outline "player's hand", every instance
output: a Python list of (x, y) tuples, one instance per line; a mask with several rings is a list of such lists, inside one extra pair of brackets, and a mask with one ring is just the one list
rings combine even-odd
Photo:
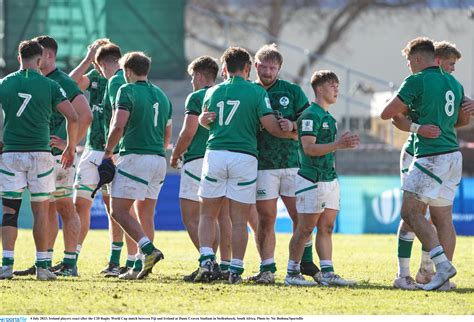
[(103, 161), (105, 159), (112, 159), (110, 160), (115, 161), (114, 159), (113, 150), (111, 150), (105, 149), (103, 157)]
[(65, 169), (70, 167), (73, 165), (75, 156), (75, 147), (71, 146), (66, 146), (64, 150), (63, 151), (61, 158), (61, 165), (63, 169)]
[(465, 113), (471, 115), (469, 116), (474, 116), (474, 100), (467, 98), (466, 97), (462, 104), (462, 111)]
[(174, 155), (174, 152), (171, 156), (170, 161), (170, 166), (173, 168), (177, 169), (181, 168), (182, 162), (182, 158), (179, 156)]
[(421, 125), (417, 132), (420, 136), (433, 139), (438, 137), (439, 136), (441, 132), (438, 126), (434, 125)]
[(62, 151), (64, 151), (67, 145), (66, 141), (57, 136), (53, 135), (51, 135), (50, 140), (50, 145), (51, 147), (56, 148)]
[(207, 127), (212, 123), (213, 123), (216, 117), (216, 113), (214, 112), (208, 112), (207, 108), (208, 107), (204, 106), (203, 110), (199, 117), (199, 123)]
[(100, 44), (96, 43), (89, 45), (87, 48), (86, 60), (93, 62), (95, 58), (96, 53), (98, 49), (100, 46)]
[(358, 146), (360, 142), (360, 137), (356, 134), (351, 134), (350, 132), (346, 132), (342, 134), (342, 135), (336, 142), (339, 149), (349, 149), (354, 148)]
[(278, 119), (278, 122), (282, 131), (286, 132), (290, 132), (293, 131), (293, 122), (287, 119), (281, 118), (282, 119)]

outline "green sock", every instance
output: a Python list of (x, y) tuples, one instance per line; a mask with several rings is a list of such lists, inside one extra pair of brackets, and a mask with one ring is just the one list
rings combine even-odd
[(310, 242), (306, 244), (305, 245), (304, 251), (301, 262), (313, 262), (312, 246), (312, 242)]
[(136, 271), (141, 271), (143, 266), (143, 262), (141, 258), (138, 258), (134, 261), (133, 266), (133, 270)]
[(320, 262), (321, 272), (325, 273), (330, 272), (334, 272), (334, 268), (333, 265), (332, 260), (320, 260)]
[(221, 270), (221, 272), (228, 272), (230, 268), (230, 260), (221, 260), (220, 264), (219, 265), (219, 266)]
[(153, 244), (150, 242), (148, 243), (147, 243), (140, 247), (141, 250), (144, 254), (149, 255), (152, 253), (155, 248)]
[(53, 254), (54, 250), (52, 249), (48, 249), (47, 252), (47, 258), (46, 263), (47, 261), (47, 267), (51, 267), (52, 266), (52, 262)]
[(120, 257), (122, 248), (124, 244), (123, 242), (112, 242), (111, 247), (111, 253), (109, 261), (110, 263), (114, 263), (118, 265), (120, 264)]
[(67, 266), (68, 268), (72, 268), (75, 267), (76, 263), (76, 261), (77, 257), (75, 252), (66, 252), (65, 250), (64, 255), (63, 264)]
[(14, 251), (3, 251), (2, 264), (2, 266), (12, 266), (14, 263)]
[(398, 257), (401, 258), (411, 258), (412, 247), (413, 245), (413, 240), (409, 240), (398, 238)]
[(215, 255), (201, 255), (199, 259), (200, 265), (204, 262), (208, 260), (214, 261), (215, 259)]
[(135, 257), (134, 255), (127, 255), (126, 265), (124, 265), (128, 268), (132, 268), (134, 267)]
[(260, 272), (271, 271), (269, 272), (275, 273), (277, 271), (276, 267), (276, 263), (270, 263), (272, 264), (260, 265)]

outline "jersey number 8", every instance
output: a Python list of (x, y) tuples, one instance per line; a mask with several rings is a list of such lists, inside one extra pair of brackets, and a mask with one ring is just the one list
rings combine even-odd
[(445, 95), (446, 102), (445, 107), (445, 111), (448, 116), (452, 116), (454, 113), (454, 109), (455, 97), (454, 93), (450, 90), (448, 90)]

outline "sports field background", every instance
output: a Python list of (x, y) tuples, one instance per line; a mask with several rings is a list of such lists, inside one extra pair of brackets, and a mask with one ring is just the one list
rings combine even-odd
[[(334, 261), (336, 272), (345, 277), (359, 280), (359, 286), (352, 288), (339, 288), (317, 287), (312, 288), (288, 287), (283, 285), (286, 267), (290, 234), (277, 234), (276, 262), (278, 270), (276, 274), (277, 282), (276, 286), (264, 286), (248, 284), (230, 285), (220, 282), (209, 284), (184, 283), (181, 277), (197, 268), (197, 253), (185, 232), (155, 232), (155, 244), (165, 253), (165, 260), (157, 264), (149, 278), (142, 281), (125, 281), (104, 278), (98, 273), (107, 264), (109, 248), (108, 233), (104, 229), (90, 232), (79, 259), (79, 278), (63, 278), (50, 282), (38, 282), (32, 277), (16, 277), (12, 280), (0, 282), (0, 315), (35, 315), (39, 314), (58, 315), (151, 315), (163, 314), (190, 315), (258, 314), (286, 315), (349, 314), (474, 314), (474, 266), (473, 251), (474, 237), (459, 237), (454, 262), (459, 274), (452, 280), (459, 286), (455, 291), (447, 292), (400, 291), (391, 287), (397, 268), (395, 235), (334, 235)], [(15, 253), (15, 269), (28, 268), (34, 261), (34, 247), (31, 230), (20, 230)], [(244, 276), (249, 276), (258, 271), (259, 262), (254, 243), (250, 236), (245, 262)], [(421, 251), (419, 242), (415, 242), (413, 247), (412, 274), (416, 273)], [(63, 247), (61, 234), (55, 246), (55, 261), (60, 260)], [(126, 259), (122, 251), (122, 263)]]

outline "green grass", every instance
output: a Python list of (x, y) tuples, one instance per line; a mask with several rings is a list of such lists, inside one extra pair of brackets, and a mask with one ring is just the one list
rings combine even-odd
[[(154, 315), (165, 314), (196, 315), (251, 314), (257, 315), (270, 314), (274, 315), (361, 314), (474, 314), (474, 288), (473, 237), (459, 237), (454, 262), (459, 272), (454, 280), (458, 286), (457, 291), (447, 292), (399, 291), (391, 287), (397, 268), (395, 235), (336, 235), (334, 239), (334, 261), (337, 272), (346, 277), (357, 279), (360, 285), (354, 288), (333, 288), (321, 287), (307, 288), (287, 287), (283, 285), (288, 254), (288, 243), (291, 236), (287, 234), (277, 234), (277, 282), (276, 286), (238, 285), (227, 285), (222, 282), (211, 284), (190, 284), (182, 281), (182, 275), (190, 273), (197, 267), (197, 254), (185, 232), (156, 232), (155, 244), (165, 253), (165, 260), (155, 266), (154, 273), (145, 281), (123, 281), (103, 278), (98, 273), (106, 264), (108, 257), (108, 233), (104, 231), (90, 231), (79, 260), (79, 278), (64, 278), (51, 282), (39, 282), (28, 276), (0, 282), (0, 315), (74, 314), (83, 315)], [(31, 230), (20, 230), (15, 255), (15, 269), (30, 267), (34, 260), (34, 250)], [(259, 263), (253, 240), (250, 240), (246, 257), (244, 276), (249, 276), (258, 270)], [(416, 242), (413, 250), (412, 271), (414, 275), (420, 259), (420, 244)], [(60, 260), (63, 246), (59, 237), (54, 260)]]

